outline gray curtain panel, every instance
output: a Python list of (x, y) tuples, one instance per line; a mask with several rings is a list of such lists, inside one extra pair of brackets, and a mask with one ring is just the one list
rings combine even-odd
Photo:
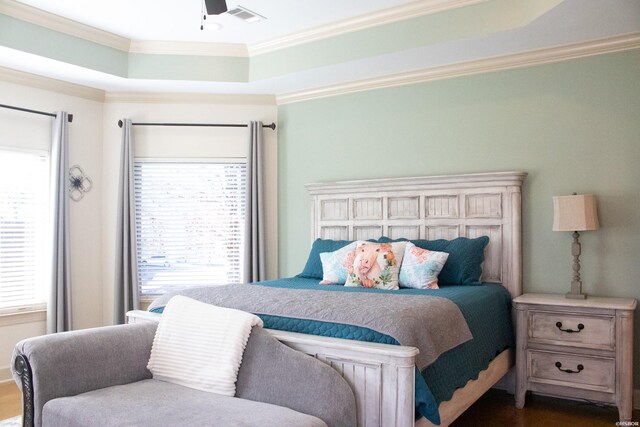
[(245, 283), (258, 281), (266, 279), (265, 270), (264, 202), (263, 161), (263, 126), (261, 122), (251, 121), (248, 126), (247, 177), (246, 193), (244, 271), (243, 278)]
[(126, 323), (126, 312), (130, 310), (139, 309), (138, 280), (136, 242), (135, 213), (134, 184), (134, 168), (132, 128), (130, 119), (125, 119), (122, 129), (123, 133), (121, 155), (118, 201), (116, 241), (114, 316), (114, 323), (119, 324)]
[(47, 333), (52, 333), (72, 330), (71, 295), (70, 245), (69, 236), (69, 197), (68, 193), (69, 175), (68, 146), (68, 112), (57, 112), (52, 131), (51, 160), (51, 214), (50, 218), (51, 224), (53, 249), (51, 271), (52, 284), (47, 307)]

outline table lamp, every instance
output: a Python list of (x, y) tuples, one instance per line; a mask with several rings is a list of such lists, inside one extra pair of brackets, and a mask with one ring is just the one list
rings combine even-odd
[(553, 197), (554, 209), (554, 214), (553, 231), (573, 231), (573, 240), (571, 251), (574, 259), (573, 266), (573, 279), (571, 283), (571, 291), (565, 295), (566, 298), (579, 299), (585, 299), (587, 295), (582, 293), (582, 284), (580, 276), (580, 264), (579, 257), (581, 253), (581, 245), (579, 241), (579, 231), (584, 231), (597, 230), (599, 226), (596, 207), (596, 201), (595, 196), (590, 194), (582, 195), (575, 194), (568, 196), (557, 196)]

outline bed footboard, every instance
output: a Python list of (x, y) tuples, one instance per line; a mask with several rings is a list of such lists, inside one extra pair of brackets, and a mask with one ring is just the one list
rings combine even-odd
[(340, 373), (351, 386), (356, 397), (358, 420), (358, 426), (413, 426), (415, 419), (415, 358), (418, 353), (418, 348), (355, 341), (272, 330), (271, 333), (282, 342), (290, 347), (308, 354), (330, 365)]
[[(328, 364), (338, 371), (352, 387), (356, 398), (358, 426), (382, 426), (413, 427), (415, 422), (415, 358), (419, 351), (414, 347), (401, 346), (363, 342), (273, 330), (269, 330), (276, 338), (288, 346), (308, 354)], [(143, 311), (132, 311), (127, 314), (129, 323), (150, 322), (158, 322), (160, 315)]]

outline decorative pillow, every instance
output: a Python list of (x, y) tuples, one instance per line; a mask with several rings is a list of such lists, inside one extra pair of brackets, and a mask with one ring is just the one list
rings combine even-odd
[(321, 280), (323, 277), (323, 269), (320, 257), (320, 253), (327, 252), (333, 252), (353, 242), (354, 241), (342, 240), (316, 239), (313, 244), (306, 264), (302, 272), (296, 277), (317, 279)]
[(405, 250), (403, 259), (399, 274), (399, 285), (403, 287), (422, 289), (438, 289), (438, 275), (446, 263), (449, 254), (444, 252), (429, 251), (418, 247), (412, 243), (407, 243)]
[(263, 326), (263, 321), (253, 314), (238, 310), (211, 305), (183, 296), (178, 295), (171, 298), (165, 308), (157, 328), (147, 367), (155, 379), (169, 382), (204, 391), (230, 396), (234, 396), (236, 391), (236, 382), (244, 351), (253, 326)]
[[(445, 252), (449, 254), (447, 261), (438, 277), (439, 281), (439, 286), (452, 285), (481, 285), (480, 279), (482, 272), (482, 264), (484, 260), (484, 250), (489, 242), (489, 237), (485, 236), (476, 238), (471, 238), (461, 237), (451, 240), (411, 240), (410, 242), (421, 248), (432, 251)], [(384, 236), (377, 240), (383, 243), (399, 241), (409, 241), (406, 239), (402, 239), (392, 240)]]
[(399, 289), (398, 278), (399, 268), (402, 262), (406, 245), (406, 242), (386, 243), (381, 243), (361, 242), (356, 249), (356, 255), (346, 281), (345, 286), (361, 286), (369, 288), (394, 289)]
[(319, 284), (344, 284), (348, 277), (350, 267), (352, 267), (356, 253), (355, 251), (358, 244), (363, 242), (353, 242), (342, 248), (332, 252), (326, 252), (320, 253), (320, 257), (322, 265), (323, 275), (323, 279)]

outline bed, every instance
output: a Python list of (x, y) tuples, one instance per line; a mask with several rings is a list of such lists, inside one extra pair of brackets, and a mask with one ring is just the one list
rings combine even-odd
[[(392, 240), (401, 238), (430, 240), (488, 236), (491, 240), (485, 251), (482, 278), (483, 286), (453, 287), (440, 292), (460, 306), (475, 337), (483, 329), (494, 329), (501, 338), (495, 340), (496, 351), (488, 357), (486, 351), (473, 365), (474, 372), (463, 377), (448, 377), (446, 371), (459, 372), (466, 363), (459, 347), (449, 351), (424, 370), (416, 372), (416, 364), (421, 355), (416, 347), (399, 345), (395, 342), (382, 340), (356, 341), (330, 336), (309, 335), (309, 323), (287, 328), (298, 332), (272, 330), (273, 334), (285, 344), (318, 358), (338, 370), (353, 387), (357, 402), (359, 426), (428, 426), (434, 424), (423, 417), (416, 420), (416, 395), (419, 403), (425, 391), (421, 389), (421, 376), (429, 378), (428, 391), (435, 396), (440, 425), (448, 425), (488, 389), (506, 374), (513, 362), (511, 351), (510, 299), (521, 294), (521, 186), (526, 174), (521, 172), (491, 173), (356, 181), (310, 184), (312, 239), (355, 240), (377, 239), (384, 235)], [(313, 280), (299, 277), (257, 284), (267, 288), (287, 287), (308, 290), (324, 286)], [(129, 318), (131, 322), (157, 321), (159, 314), (149, 312), (133, 312)], [(476, 306), (488, 306), (492, 301), (502, 301), (488, 313), (503, 311), (502, 316), (483, 316)], [(273, 316), (265, 322), (267, 327), (279, 328), (280, 316)], [(359, 292), (335, 287), (334, 292)], [(469, 297), (474, 292), (484, 294), (480, 297)], [(438, 423), (438, 417), (429, 416), (434, 423)]]

